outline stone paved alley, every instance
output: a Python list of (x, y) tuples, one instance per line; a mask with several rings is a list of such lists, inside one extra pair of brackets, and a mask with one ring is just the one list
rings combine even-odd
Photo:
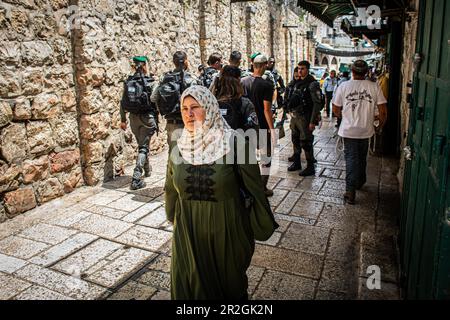
[[(316, 177), (303, 179), (296, 173), (287, 173), (287, 157), (292, 154), (289, 132), (279, 145), (280, 161), (275, 163), (270, 183), (276, 194), (270, 201), (280, 227), (269, 241), (257, 244), (251, 267), (248, 271), (249, 281), (249, 294), (252, 299), (399, 299), (396, 241), (396, 219), (399, 209), (396, 160), (370, 157), (368, 168), (368, 183), (359, 194), (356, 206), (344, 206), (342, 200), (345, 170), (343, 156), (335, 153), (334, 127), (326, 122), (316, 134), (315, 150), (318, 161)], [(130, 167), (125, 176), (97, 187), (82, 187), (70, 194), (39, 207), (0, 225), (0, 299), (169, 299), (170, 281), (169, 275), (171, 227), (165, 219), (163, 193), (167, 151), (152, 158), (153, 174), (147, 180), (147, 189), (136, 191), (129, 191)], [(381, 267), (381, 290), (368, 290), (366, 285), (367, 269), (371, 264)]]

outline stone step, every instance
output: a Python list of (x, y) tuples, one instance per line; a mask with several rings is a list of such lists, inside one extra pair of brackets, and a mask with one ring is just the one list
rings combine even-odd
[(358, 300), (400, 300), (399, 276), (397, 258), (397, 252), (396, 237), (378, 232), (365, 231), (360, 233), (359, 247), (358, 272)]

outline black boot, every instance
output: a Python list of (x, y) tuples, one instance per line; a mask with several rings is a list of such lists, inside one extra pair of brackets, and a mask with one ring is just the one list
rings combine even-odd
[(307, 162), (307, 166), (305, 170), (301, 171), (299, 175), (303, 177), (312, 176), (316, 175), (315, 174), (315, 169), (313, 151), (312, 144), (311, 146), (305, 147), (304, 146), (305, 155)]
[(288, 158), (289, 163), (290, 162), (294, 162), (295, 160), (296, 154), (293, 154), (292, 156)]
[(307, 168), (302, 171), (298, 174), (303, 177), (311, 176), (315, 176), (315, 167), (313, 163), (308, 163)]
[(288, 169), (289, 172), (292, 172), (297, 171), (302, 169), (301, 160), (301, 158), (299, 154), (295, 154), (294, 156), (293, 163)]
[(144, 167), (146, 167), (147, 155), (147, 154), (144, 149), (144, 152), (139, 152), (137, 157), (136, 166), (133, 173), (132, 180), (130, 187), (131, 190), (136, 190), (141, 189), (145, 187), (145, 183), (143, 180), (143, 175)]
[(136, 190), (140, 189), (145, 188), (146, 184), (143, 180), (137, 180), (133, 179), (131, 183), (130, 188), (132, 190)]

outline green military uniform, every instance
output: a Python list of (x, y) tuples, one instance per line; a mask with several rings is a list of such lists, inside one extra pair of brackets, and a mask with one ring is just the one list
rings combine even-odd
[[(146, 176), (150, 176), (151, 170), (148, 157), (150, 152), (149, 144), (152, 136), (158, 130), (156, 109), (154, 107), (151, 111), (141, 112), (137, 113), (133, 112), (129, 112), (129, 121), (131, 130), (135, 137), (138, 145), (138, 154), (135, 168), (133, 174), (132, 189), (137, 189), (143, 187), (142, 174)], [(139, 73), (135, 74), (128, 79), (142, 79), (144, 83), (144, 89), (148, 94), (148, 99), (155, 85), (155, 83), (152, 78)], [(121, 100), (120, 111), (121, 122), (126, 123), (126, 97), (125, 92)], [(145, 63), (149, 60), (145, 57), (139, 56), (132, 59), (136, 63)], [(148, 101), (149, 105), (151, 103), (149, 99)]]
[[(167, 122), (166, 126), (167, 138), (167, 143), (169, 147), (169, 152), (171, 151), (174, 145), (176, 145), (176, 141), (179, 137), (184, 126), (184, 125), (180, 111), (164, 116)], [(193, 75), (185, 70), (184, 75), (184, 89), (186, 89), (193, 85), (200, 85), (200, 81)], [(155, 103), (158, 101), (158, 97), (159, 93), (157, 89), (162, 82), (165, 75), (162, 75), (159, 81), (158, 85), (154, 86), (151, 96), (151, 101)], [(180, 72), (175, 70), (171, 72), (173, 74), (180, 73)]]
[[(223, 164), (199, 165), (195, 166), (187, 163), (175, 164), (174, 155), (169, 160), (165, 188), (165, 198), (167, 219), (174, 223), (172, 246), (171, 279), (171, 298), (178, 300), (235, 300), (247, 298), (248, 281), (246, 271), (250, 264), (255, 247), (255, 239), (264, 241), (270, 237), (278, 226), (274, 219), (269, 203), (265, 195), (258, 166), (254, 158), (251, 162), (247, 153), (245, 164), (226, 164), (226, 155), (222, 159)], [(240, 186), (235, 171), (237, 167), (244, 185), (254, 200), (251, 210), (245, 209), (239, 193)], [(238, 151), (237, 155), (245, 153), (244, 149)]]
[(296, 81), (294, 89), (289, 100), (288, 108), (291, 112), (291, 120), (290, 127), (292, 131), (292, 140), (294, 148), (294, 167), (297, 166), (301, 168), (300, 155), (303, 148), (307, 162), (307, 168), (299, 174), (303, 176), (313, 175), (315, 171), (314, 166), (314, 152), (313, 147), (314, 137), (309, 128), (309, 124), (316, 124), (319, 115), (323, 107), (322, 94), (321, 96), (320, 84), (309, 74), (305, 79)]

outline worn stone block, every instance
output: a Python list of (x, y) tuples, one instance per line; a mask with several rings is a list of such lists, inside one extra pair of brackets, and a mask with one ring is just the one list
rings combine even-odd
[(87, 201), (93, 204), (98, 205), (104, 206), (110, 203), (127, 195), (127, 193), (125, 192), (114, 190), (105, 190), (92, 196), (87, 199)]
[(162, 272), (151, 270), (149, 270), (136, 280), (137, 281), (143, 284), (156, 288), (164, 290), (170, 291), (170, 285), (171, 287), (170, 278), (170, 274)]
[(168, 256), (166, 256), (161, 254), (156, 258), (148, 265), (148, 269), (158, 271), (169, 273), (170, 273), (171, 258)]
[(28, 144), (30, 148), (30, 152), (36, 155), (50, 152), (55, 147), (55, 143), (53, 137), (53, 132), (49, 123), (42, 121), (35, 121), (29, 122), (26, 126), (27, 130)]
[(23, 160), (27, 154), (29, 147), (28, 147), (25, 124), (19, 123), (13, 123), (7, 127), (2, 129), (0, 133), (0, 148), (1, 154), (5, 160), (11, 163), (17, 161)]
[(108, 239), (115, 238), (129, 229), (133, 226), (132, 224), (96, 214), (92, 214), (85, 219), (79, 222), (74, 224), (72, 227), (80, 230), (84, 232), (91, 233)]
[(61, 152), (59, 153), (54, 153), (49, 156), (51, 172), (56, 173), (69, 170), (70, 169), (74, 166), (78, 164), (79, 164), (80, 158), (80, 154), (78, 149), (73, 150)]
[(80, 110), (85, 114), (93, 114), (100, 111), (104, 108), (104, 102), (101, 94), (100, 91), (96, 90), (91, 90), (93, 91), (88, 91), (86, 95), (82, 97), (81, 101), (80, 102)]
[(18, 279), (16, 277), (9, 275), (1, 273), (0, 274), (0, 283), (2, 284), (0, 287), (0, 300), (5, 300), (10, 299), (31, 286), (32, 284), (28, 282)]
[(111, 258), (116, 254), (120, 254), (119, 250), (125, 248), (121, 244), (102, 239), (99, 239), (77, 252), (60, 261), (52, 267), (56, 270), (65, 272), (70, 274), (75, 271), (80, 274), (84, 274), (85, 277), (111, 262)]
[(37, 120), (44, 120), (54, 118), (59, 115), (60, 111), (59, 105), (60, 101), (59, 97), (55, 94), (43, 93), (34, 98), (31, 107), (32, 119)]
[(1, 165), (0, 163), (0, 193), (3, 193), (9, 191), (15, 190), (19, 188), (20, 180), (20, 176), (22, 173), (22, 168), (14, 164), (13, 163), (10, 167), (6, 164)]
[(356, 268), (357, 263), (353, 261), (346, 262), (330, 260), (326, 260), (322, 274), (319, 284), (319, 290), (330, 291), (340, 293), (344, 293), (350, 296), (355, 300), (357, 293), (357, 272), (356, 274), (357, 266)]
[(74, 299), (51, 290), (45, 288), (40, 286), (34, 285), (21, 293), (14, 297), (14, 300), (32, 300), (37, 301), (35, 300), (43, 301), (48, 300), (52, 301), (61, 300), (67, 301), (65, 300), (74, 300)]
[(296, 216), (312, 219), (316, 220), (319, 216), (322, 211), (324, 204), (323, 202), (314, 201), (302, 199), (297, 202), (297, 203), (293, 208), (290, 214)]
[(53, 51), (51, 47), (44, 41), (25, 41), (27, 42), (22, 42), (21, 47), (22, 57), (23, 61), (31, 65), (36, 66), (41, 66), (45, 64), (51, 64), (53, 61)]
[(0, 45), (0, 61), (2, 61), (5, 63), (12, 64), (16, 66), (19, 64), (21, 55), (20, 54), (20, 43), (15, 41), (3, 41)]
[(149, 300), (157, 291), (157, 289), (147, 285), (144, 285), (135, 281), (129, 281), (126, 285), (122, 287), (116, 292), (107, 299), (110, 300)]
[(114, 208), (120, 210), (131, 212), (137, 209), (145, 204), (150, 202), (153, 199), (145, 197), (132, 194), (127, 194), (127, 195), (108, 204), (106, 205), (109, 207)]
[(260, 300), (312, 300), (314, 297), (314, 291), (317, 281), (276, 271), (267, 270), (260, 282), (253, 296), (253, 299)]
[(83, 233), (79, 233), (58, 244), (39, 254), (30, 260), (30, 262), (45, 267), (54, 263), (86, 246), (99, 238), (93, 235)]
[(294, 223), (293, 222), (283, 236), (280, 242), (280, 246), (288, 249), (310, 253), (321, 255), (324, 255), (327, 247), (328, 237), (329, 239), (330, 230), (328, 229), (318, 227), (310, 226)]
[(78, 231), (56, 226), (49, 225), (44, 223), (42, 223), (33, 226), (22, 231), (19, 236), (33, 240), (54, 245), (55, 245), (69, 238), (77, 233)]
[(49, 161), (48, 156), (43, 156), (39, 158), (34, 160), (26, 160), (23, 165), (23, 180), (25, 184), (36, 182), (47, 178), (49, 173)]
[(90, 212), (116, 219), (121, 219), (125, 216), (129, 214), (129, 212), (115, 209), (109, 207), (103, 206), (94, 205), (85, 210)]
[(100, 140), (106, 138), (109, 134), (109, 130), (111, 122), (110, 117), (108, 113), (98, 113), (94, 114), (85, 114), (81, 116), (80, 125), (81, 138), (88, 140)]
[(114, 258), (110, 263), (96, 271), (92, 272), (88, 271), (86, 273), (90, 275), (86, 279), (110, 288), (114, 287), (139, 269), (143, 267), (145, 263), (149, 261), (155, 254), (151, 252), (133, 248), (124, 248), (119, 250), (120, 252), (120, 256)]
[(312, 178), (308, 177), (310, 178), (306, 178), (302, 181), (300, 183), (297, 187), (297, 189), (299, 189), (305, 192), (306, 193), (317, 193), (322, 187), (325, 182), (325, 179), (321, 178)]
[(78, 126), (77, 117), (75, 113), (65, 113), (57, 117), (50, 119), (50, 124), (54, 133), (54, 139), (57, 144), (62, 147), (66, 147), (71, 146), (78, 143), (79, 138), (78, 137)]
[(76, 274), (72, 273), (72, 276), (67, 275), (51, 270), (34, 265), (29, 265), (16, 272), (16, 275), (26, 280), (37, 284), (48, 289), (78, 300), (92, 300), (102, 298), (107, 292), (107, 290), (99, 286), (87, 282), (80, 279)]
[(20, 98), (14, 101), (13, 114), (13, 119), (14, 121), (27, 120), (31, 119), (32, 115), (31, 111), (31, 107), (30, 100), (22, 98)]
[(145, 204), (134, 211), (130, 213), (122, 219), (123, 221), (130, 222), (135, 222), (144, 217), (156, 209), (164, 205), (162, 202), (153, 200), (154, 201), (148, 202), (150, 203)]
[(100, 162), (103, 160), (104, 152), (104, 148), (102, 143), (98, 141), (94, 142), (90, 142), (82, 145), (82, 155), (84, 163), (90, 164), (93, 163)]
[(75, 167), (75, 169), (73, 169), (68, 173), (63, 173), (60, 178), (60, 181), (63, 185), (64, 191), (65, 193), (69, 193), (75, 190), (75, 189), (83, 184), (83, 181), (81, 167)]
[(166, 216), (165, 209), (164, 207), (159, 207), (159, 208), (155, 210), (136, 223), (138, 224), (150, 227), (157, 228), (161, 226), (166, 220)]
[(17, 74), (15, 70), (10, 70), (6, 69), (0, 73), (0, 97), (3, 98), (10, 98), (17, 97), (21, 95), (22, 91), (21, 85), (19, 80), (16, 76)]
[(49, 245), (44, 243), (30, 240), (15, 236), (11, 236), (4, 239), (0, 240), (0, 253), (17, 258), (26, 260), (43, 251), (49, 247)]
[(92, 215), (92, 213), (87, 211), (81, 211), (66, 216), (66, 215), (62, 217), (58, 217), (48, 221), (49, 224), (52, 224), (65, 227), (70, 227), (75, 224), (85, 219), (91, 215)]
[(5, 101), (0, 101), (0, 128), (5, 126), (9, 124), (12, 121), (13, 117), (13, 113), (11, 107), (9, 103)]
[(0, 253), (0, 272), (2, 272), (10, 274), (25, 266), (27, 262), (21, 259), (16, 258), (4, 255)]
[(43, 76), (44, 78), (43, 70), (39, 68), (34, 68), (30, 69), (26, 69), (23, 74), (22, 85), (23, 94), (27, 96), (31, 96), (40, 94), (42, 92), (43, 84)]
[(275, 189), (273, 190), (274, 194), (273, 196), (269, 198), (269, 202), (272, 207), (277, 207), (288, 193), (290, 191), (286, 190), (279, 189)]
[(252, 265), (289, 273), (310, 277), (314, 279), (318, 279), (320, 275), (320, 270), (316, 267), (322, 263), (322, 257), (317, 255), (289, 250), (281, 248), (276, 248), (268, 246), (256, 245), (255, 253), (252, 260)]
[(148, 250), (155, 252), (158, 252), (164, 244), (165, 244), (171, 239), (172, 235), (170, 232), (165, 231), (146, 227), (142, 226), (134, 226), (120, 236), (116, 238), (117, 241), (133, 246), (139, 247)]
[(302, 193), (292, 191), (287, 194), (287, 195), (284, 199), (275, 210), (276, 213), (287, 214), (289, 214), (297, 202), (300, 197), (301, 197)]
[(29, 188), (25, 188), (6, 193), (4, 197), (5, 208), (10, 216), (14, 216), (29, 210), (37, 206), (35, 195), (33, 189)]
[(39, 182), (36, 187), (36, 195), (37, 201), (41, 204), (62, 196), (64, 195), (64, 189), (62, 185), (57, 178), (51, 178), (47, 180), (42, 182)]
[(357, 232), (352, 233), (345, 231), (337, 230), (332, 230), (330, 237), (329, 246), (327, 253), (327, 259), (345, 262), (355, 261), (357, 258), (358, 251), (357, 253), (358, 237)]

